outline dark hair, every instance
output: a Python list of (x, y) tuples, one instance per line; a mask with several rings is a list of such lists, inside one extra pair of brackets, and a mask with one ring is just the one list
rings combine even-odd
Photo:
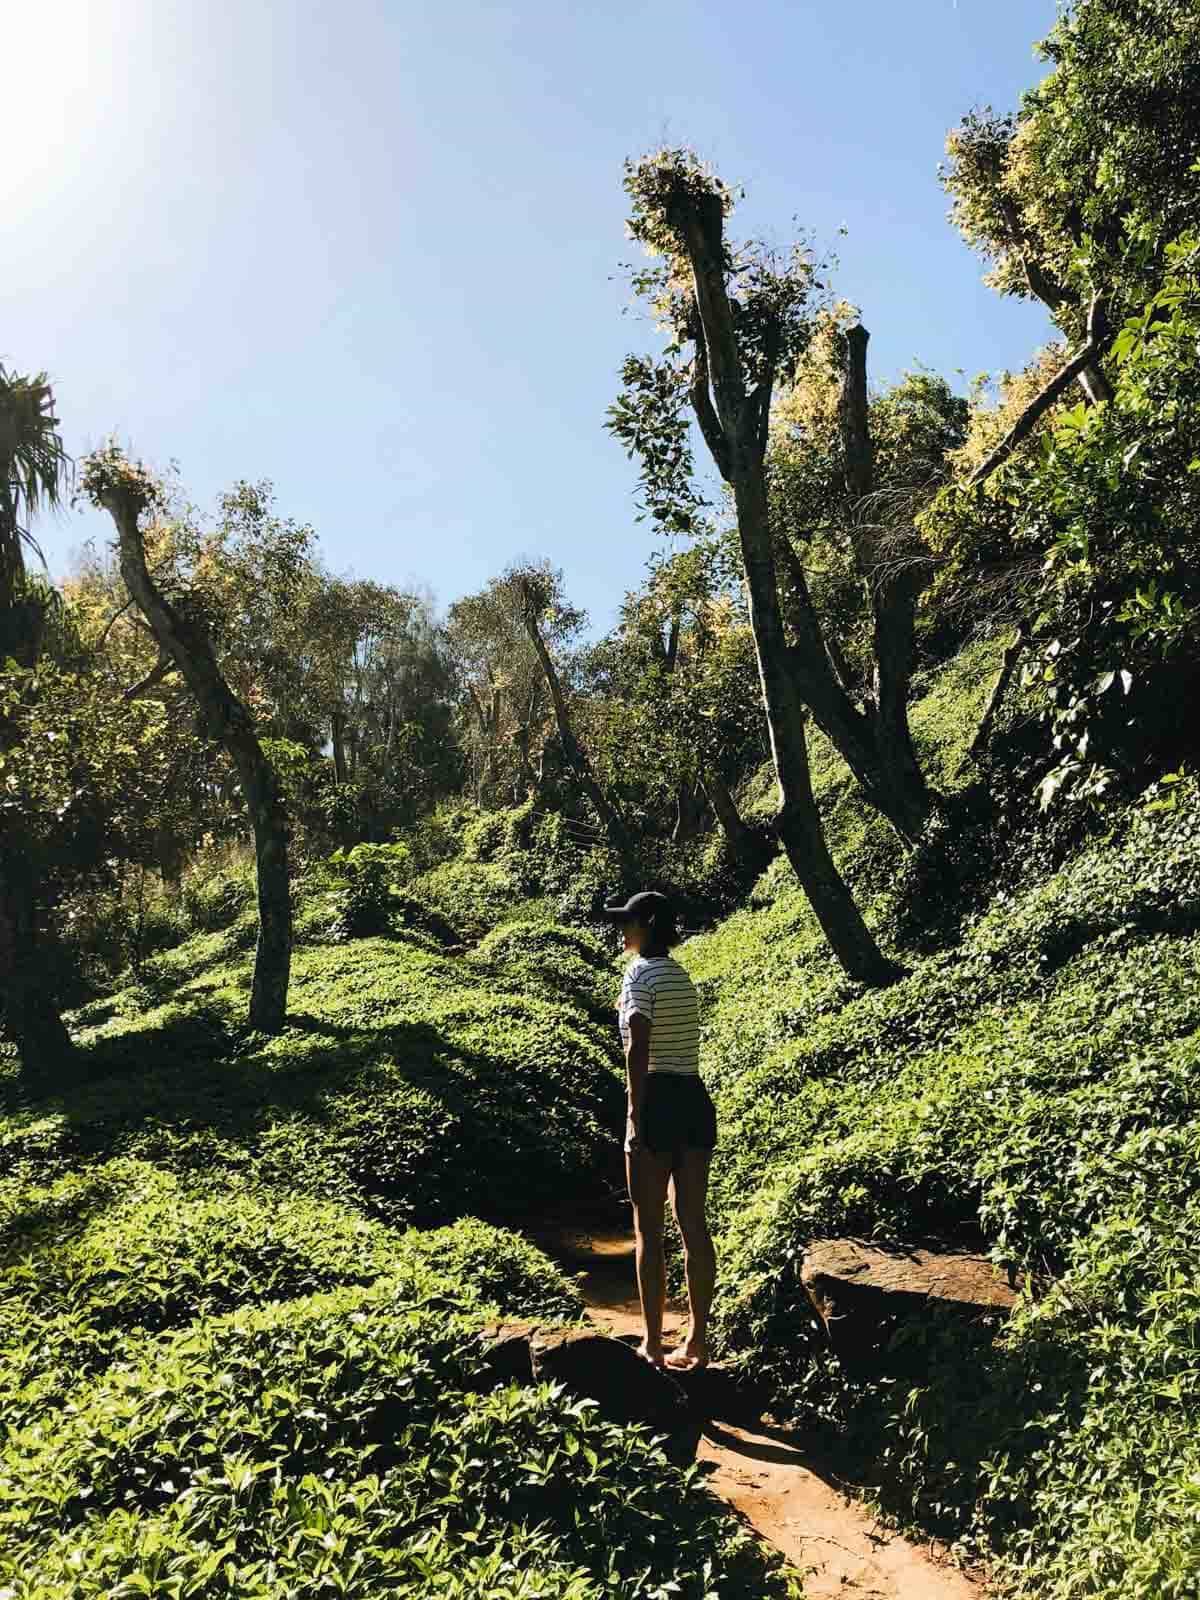
[(678, 941), (678, 933), (673, 914), (655, 910), (645, 922), (638, 918), (639, 923), (648, 930), (650, 940), (640, 953), (647, 957), (666, 956)]

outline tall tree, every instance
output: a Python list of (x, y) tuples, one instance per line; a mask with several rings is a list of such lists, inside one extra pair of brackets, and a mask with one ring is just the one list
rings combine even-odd
[(561, 633), (577, 626), (577, 614), (567, 605), (562, 593), (562, 577), (545, 564), (525, 563), (511, 567), (500, 580), (518, 614), (542, 670), (552, 706), (560, 744), (580, 786), (597, 815), (612, 848), (625, 860), (631, 856), (631, 841), (628, 828), (615, 803), (598, 782), (587, 752), (577, 736), (560, 677), (546, 637), (547, 630)]
[(546, 748), (553, 731), (553, 718), (543, 671), (516, 605), (496, 580), (477, 593), (455, 602), (448, 611), (446, 635), (460, 690), (460, 734), (468, 757), (476, 800), (484, 807), (542, 794), (546, 775)]
[(626, 167), (626, 188), (633, 205), (629, 231), (666, 265), (641, 275), (639, 285), (654, 301), (673, 334), (667, 363), (627, 362), (625, 394), (612, 411), (612, 430), (642, 456), (647, 499), (659, 520), (687, 524), (691, 463), (680, 402), (687, 397), (718, 470), (732, 491), (763, 695), (780, 797), (778, 828), (781, 842), (839, 963), (856, 980), (876, 984), (891, 980), (896, 968), (882, 955), (829, 851), (812, 787), (805, 728), (808, 711), (833, 730), (863, 722), (835, 674), (802, 583), (793, 616), (794, 643), (789, 640), (780, 599), (777, 531), (773, 526), (765, 465), (772, 399), (780, 372), (790, 370), (811, 337), (813, 269), (801, 251), (782, 264), (760, 250), (733, 251), (725, 237), (725, 221), (734, 201), (729, 189), (685, 150), (663, 150)]
[(913, 747), (908, 718), (916, 607), (932, 570), (929, 553), (915, 532), (914, 519), (951, 474), (954, 455), (965, 437), (968, 404), (935, 375), (919, 370), (874, 393), (867, 392), (866, 332), (841, 308), (819, 322), (815, 337), (781, 390), (774, 410), (767, 456), (769, 504), (779, 552), (785, 619), (792, 631), (793, 649), (807, 650), (814, 717), (849, 765), (868, 800), (887, 817), (907, 844), (918, 839), (933, 802)]
[[(51, 386), (44, 372), (33, 378), (9, 373), (0, 366), (0, 672), (9, 681), (0, 712), (0, 760), (19, 736), (18, 721), (11, 714), (19, 701), (35, 691), (31, 678), (40, 652), (52, 598), (43, 587), (28, 582), (22, 546), (33, 543), (28, 524), (38, 509), (58, 505), (68, 481), (70, 463), (62, 442)], [(20, 812), (7, 805), (0, 809), (0, 997), (6, 1029), (15, 1042), (26, 1072), (52, 1071), (70, 1055), (70, 1040), (49, 986), (41, 948), (43, 935), (36, 860)]]
[(250, 714), (230, 688), (218, 663), (209, 632), (199, 616), (190, 614), (185, 600), (169, 599), (149, 569), (140, 518), (161, 504), (161, 487), (145, 469), (129, 461), (117, 447), (111, 446), (91, 454), (84, 466), (83, 487), (94, 503), (109, 511), (117, 532), (121, 570), (127, 589), (151, 628), (162, 652), (174, 662), (197, 700), (207, 733), (223, 745), (237, 770), (255, 837), (259, 928), (249, 1008), (250, 1025), (265, 1032), (280, 1032), (285, 1022), (291, 954), (291, 916), (287, 830), (278, 778), (260, 743)]

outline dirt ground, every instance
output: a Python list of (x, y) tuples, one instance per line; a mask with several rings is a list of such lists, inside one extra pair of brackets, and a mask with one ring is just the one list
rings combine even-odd
[[(944, 1559), (935, 1548), (915, 1545), (895, 1532), (880, 1526), (860, 1503), (845, 1493), (805, 1448), (801, 1437), (764, 1424), (752, 1428), (709, 1422), (701, 1440), (697, 1457), (708, 1465), (708, 1484), (804, 1574), (806, 1595), (815, 1600), (985, 1600), (987, 1589)], [(619, 1337), (641, 1331), (632, 1242), (628, 1236), (560, 1229), (553, 1240), (538, 1241), (582, 1277), (582, 1287), (593, 1322)], [(667, 1335), (682, 1334), (683, 1318), (674, 1306), (667, 1317)]]

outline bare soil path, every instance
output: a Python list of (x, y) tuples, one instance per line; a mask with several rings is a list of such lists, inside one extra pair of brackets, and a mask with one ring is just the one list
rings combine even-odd
[[(805, 1574), (805, 1594), (812, 1600), (985, 1600), (987, 1589), (947, 1562), (936, 1549), (916, 1545), (876, 1522), (805, 1449), (800, 1436), (760, 1424), (750, 1427), (711, 1422), (705, 1426), (697, 1457), (708, 1464), (708, 1485)], [(592, 1321), (618, 1337), (641, 1333), (631, 1239), (625, 1235), (558, 1228), (552, 1238), (538, 1238), (543, 1247), (582, 1276), (582, 1288)], [(672, 1306), (667, 1317), (667, 1336), (682, 1332), (683, 1316)]]

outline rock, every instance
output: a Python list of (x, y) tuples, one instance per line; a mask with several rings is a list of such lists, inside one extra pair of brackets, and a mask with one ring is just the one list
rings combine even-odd
[(529, 1324), (503, 1324), (484, 1330), (485, 1366), (495, 1382), (554, 1382), (576, 1395), (594, 1400), (602, 1417), (621, 1425), (642, 1424), (669, 1438), (665, 1450), (669, 1458), (681, 1464), (694, 1458), (703, 1420), (690, 1404), (683, 1386), (673, 1374), (654, 1368), (625, 1343), (587, 1329), (545, 1329)]
[(926, 1245), (891, 1244), (846, 1238), (813, 1241), (804, 1252), (800, 1278), (839, 1360), (852, 1371), (880, 1370), (889, 1366), (889, 1346), (900, 1323), (935, 1308), (972, 1322), (1006, 1318), (1014, 1303), (1017, 1291), (988, 1259), (969, 1252)]
[(705, 1368), (682, 1369), (672, 1374), (685, 1392), (693, 1413), (706, 1421), (729, 1423), (745, 1427), (755, 1427), (762, 1419), (766, 1403), (765, 1396), (752, 1385), (718, 1365), (711, 1365)]
[(539, 1324), (529, 1322), (494, 1324), (484, 1329), (481, 1335), (485, 1371), (494, 1384), (513, 1382), (528, 1383), (533, 1381), (532, 1343), (539, 1330)]

